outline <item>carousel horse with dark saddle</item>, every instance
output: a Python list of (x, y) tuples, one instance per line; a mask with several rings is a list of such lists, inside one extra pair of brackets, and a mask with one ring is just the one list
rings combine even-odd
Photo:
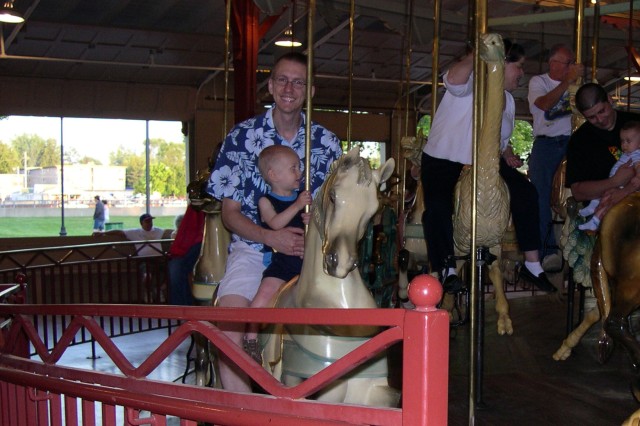
[[(572, 348), (576, 346), (582, 337), (591, 326), (600, 320), (603, 328), (598, 345), (598, 359), (602, 364), (608, 360), (612, 352), (614, 342), (620, 344), (627, 349), (633, 365), (636, 370), (640, 369), (640, 346), (630, 329), (630, 315), (640, 307), (640, 228), (638, 220), (640, 216), (640, 193), (633, 193), (613, 207), (603, 218), (591, 259), (591, 278), (598, 307), (587, 313), (583, 321), (565, 340), (553, 357), (557, 360), (565, 360), (570, 356)], [(640, 402), (640, 381), (637, 376), (632, 383), (632, 391), (635, 398)]]
[[(304, 258), (301, 273), (298, 279), (286, 284), (273, 301), (273, 306), (280, 308), (376, 308), (376, 302), (362, 280), (358, 267), (358, 242), (362, 237), (371, 218), (379, 208), (378, 187), (391, 176), (395, 163), (391, 158), (379, 169), (371, 170), (366, 160), (360, 157), (356, 148), (334, 162), (329, 175), (312, 204), (312, 216), (306, 236)], [(267, 340), (263, 355), (263, 365), (277, 378), (287, 385), (295, 385), (331, 364), (336, 354), (345, 354), (357, 348), (378, 332), (378, 327), (364, 326), (332, 326), (291, 325), (277, 327), (268, 334), (261, 334), (261, 340)], [(377, 356), (359, 368), (358, 372), (334, 382), (315, 396), (318, 400), (380, 406), (397, 406), (400, 392), (389, 386), (386, 356)]]

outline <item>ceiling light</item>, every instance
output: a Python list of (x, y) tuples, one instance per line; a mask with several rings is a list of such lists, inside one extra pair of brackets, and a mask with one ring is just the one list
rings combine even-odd
[(302, 45), (302, 43), (294, 37), (291, 28), (290, 28), (285, 31), (283, 35), (275, 41), (275, 45), (283, 47), (298, 47)]
[(7, 23), (15, 23), (15, 24), (24, 22), (24, 17), (18, 12), (14, 8), (14, 0), (8, 0), (10, 1), (5, 1), (3, 6), (0, 10), (0, 22)]
[(625, 75), (624, 80), (635, 82), (640, 82), (640, 76), (626, 76)]

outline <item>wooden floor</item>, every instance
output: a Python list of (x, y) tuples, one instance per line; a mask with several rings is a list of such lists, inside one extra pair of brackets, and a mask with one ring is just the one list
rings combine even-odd
[[(632, 367), (623, 348), (616, 348), (610, 362), (600, 366), (596, 359), (596, 343), (598, 332), (594, 327), (568, 360), (563, 362), (555, 362), (551, 357), (565, 336), (566, 297), (539, 295), (510, 300), (514, 331), (513, 336), (498, 336), (495, 330), (495, 317), (491, 300), (486, 303), (485, 362), (482, 392), (484, 407), (475, 412), (475, 425), (488, 426), (592, 425), (596, 426), (619, 425), (640, 406), (634, 400), (629, 390)], [(469, 425), (468, 366), (470, 361), (469, 348), (469, 324), (452, 330), (450, 343), (449, 425)], [(184, 371), (187, 347), (186, 343), (152, 374), (153, 379), (179, 381)], [(166, 336), (166, 331), (155, 331), (116, 339), (119, 347), (135, 365), (135, 352), (140, 350), (140, 339), (144, 338), (150, 346), (158, 347), (150, 341), (162, 341)], [(86, 351), (78, 348), (79, 354), (68, 353), (62, 362), (82, 368), (92, 368), (102, 371), (112, 371), (104, 357), (93, 361), (86, 358)], [(148, 355), (144, 351), (140, 351), (140, 362)], [(192, 377), (187, 377), (187, 383), (193, 383)]]
[[(498, 336), (496, 332), (496, 318), (491, 301), (486, 303), (485, 360), (482, 399), (484, 407), (476, 409), (475, 424), (483, 426), (576, 425), (619, 425), (639, 407), (628, 389), (633, 372), (628, 356), (623, 348), (617, 346), (610, 360), (604, 366), (598, 363), (596, 357), (598, 325), (593, 327), (567, 361), (554, 361), (552, 355), (565, 337), (566, 315), (566, 296), (542, 295), (509, 300), (515, 333), (510, 336)], [(468, 382), (469, 348), (469, 326), (452, 330), (450, 342), (449, 425), (470, 425)]]

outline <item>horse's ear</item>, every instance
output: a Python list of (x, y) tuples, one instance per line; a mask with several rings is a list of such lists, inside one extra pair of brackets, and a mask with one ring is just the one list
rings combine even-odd
[(347, 152), (346, 156), (350, 157), (354, 159), (358, 158), (360, 155), (360, 149), (357, 145)]
[(374, 171), (374, 173), (378, 179), (378, 185), (386, 181), (390, 178), (394, 171), (395, 167), (395, 161), (393, 158), (389, 158), (382, 167)]

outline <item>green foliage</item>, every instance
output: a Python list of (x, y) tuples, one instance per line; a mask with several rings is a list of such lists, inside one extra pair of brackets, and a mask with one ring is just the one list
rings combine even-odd
[(118, 166), (126, 166), (126, 171), (125, 186), (128, 188), (133, 188), (134, 192), (144, 193), (146, 192), (145, 179), (145, 158), (142, 154), (137, 154), (131, 150), (126, 149), (121, 146), (114, 152), (110, 153), (109, 157), (111, 165)]
[(422, 135), (427, 136), (429, 135), (431, 124), (431, 116), (429, 115), (424, 115), (419, 121), (417, 125), (417, 134), (422, 133)]
[(532, 149), (533, 141), (533, 132), (531, 124), (529, 122), (521, 120), (516, 120), (514, 129), (511, 138), (511, 143), (514, 153), (523, 159), (527, 159)]
[(47, 167), (58, 166), (60, 163), (60, 148), (57, 144), (57, 140), (51, 139), (45, 140), (41, 137), (35, 134), (23, 134), (13, 139), (12, 143), (12, 147), (18, 154), (22, 160), (26, 152), (27, 167)]
[(18, 156), (17, 152), (9, 146), (1, 142), (0, 143), (0, 173), (7, 174), (16, 173), (16, 168), (21, 166), (20, 158)]
[(186, 159), (185, 152), (185, 147), (183, 143), (168, 142), (162, 139), (150, 139), (150, 145), (151, 153), (154, 154), (151, 162), (150, 175), (151, 184), (152, 191), (158, 191), (164, 196), (178, 196), (186, 194), (186, 176), (184, 164)]

